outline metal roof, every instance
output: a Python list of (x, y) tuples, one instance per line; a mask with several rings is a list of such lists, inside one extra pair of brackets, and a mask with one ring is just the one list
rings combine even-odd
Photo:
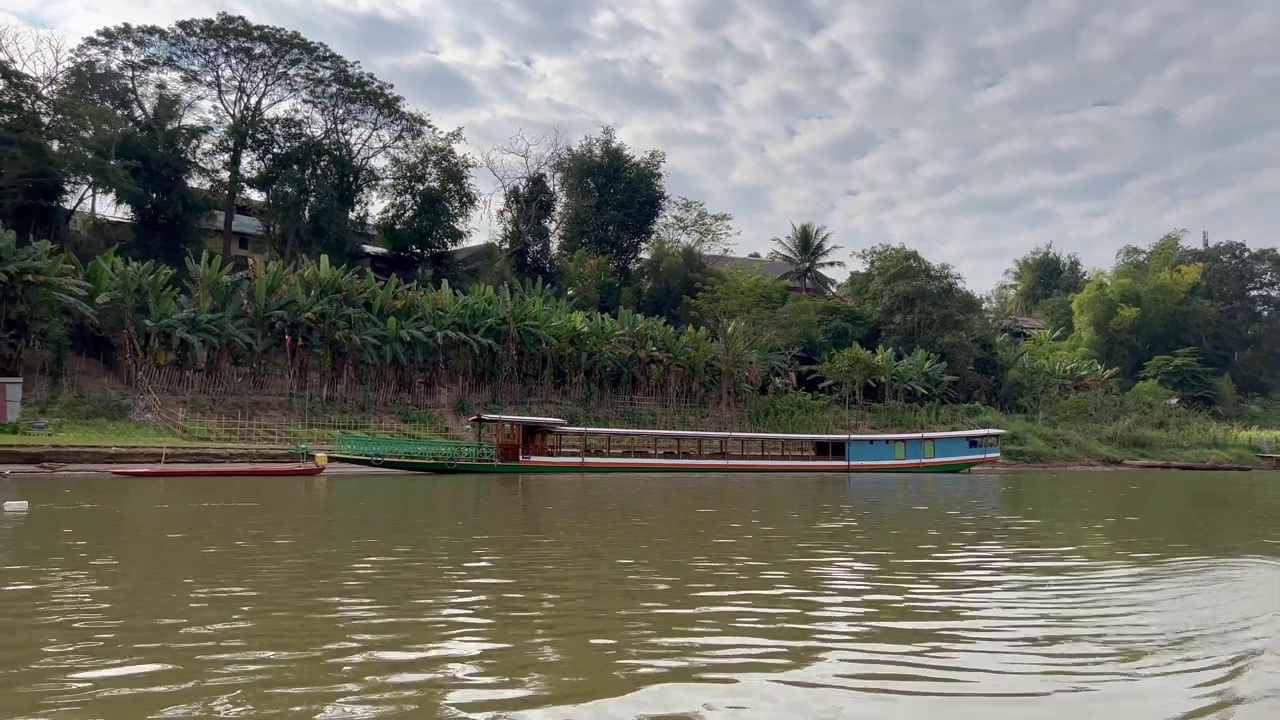
[(565, 420), (556, 418), (544, 417), (522, 416), (490, 414), (479, 414), (469, 418), (469, 422), (506, 423), (539, 426), (562, 426), (566, 424)]
[(989, 428), (957, 431), (877, 434), (793, 434), (780, 433), (689, 431), (570, 427), (556, 427), (554, 431), (558, 434), (622, 436), (651, 436), (673, 438), (818, 441), (835, 442), (909, 439), (935, 439), (961, 437), (980, 437), (1006, 434), (1006, 430)]

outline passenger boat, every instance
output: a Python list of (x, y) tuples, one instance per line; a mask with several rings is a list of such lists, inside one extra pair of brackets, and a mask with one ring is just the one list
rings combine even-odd
[(411, 439), (339, 433), (336, 439), (336, 451), (327, 455), (329, 461), (408, 471), (443, 473), (635, 472), (957, 472), (1000, 459), (999, 437), (1006, 431), (997, 429), (897, 434), (796, 434), (678, 431), (572, 427), (558, 418), (483, 414), (470, 419), (476, 430), (476, 442)]
[(135, 477), (264, 477), (291, 476), (312, 476), (321, 474), (326, 468), (323, 454), (318, 454), (316, 463), (306, 463), (261, 465), (251, 465), (185, 466), (181, 464), (164, 465), (142, 468), (124, 468), (110, 470), (115, 475)]

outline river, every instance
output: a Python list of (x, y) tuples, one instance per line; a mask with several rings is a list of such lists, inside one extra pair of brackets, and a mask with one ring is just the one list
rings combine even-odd
[(942, 476), (342, 476), (295, 479), (168, 480), (46, 476), (0, 481), (0, 498), (29, 500), (27, 513), (0, 513), (0, 717), (57, 719), (229, 717), (370, 718), (735, 718), (1017, 719), (1280, 718), (1280, 474), (1266, 473), (1031, 472)]

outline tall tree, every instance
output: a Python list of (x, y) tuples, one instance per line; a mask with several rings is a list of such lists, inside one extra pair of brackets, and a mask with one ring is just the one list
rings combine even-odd
[(134, 222), (134, 242), (128, 250), (142, 259), (155, 259), (174, 267), (181, 267), (187, 256), (200, 246), (200, 221), (214, 208), (211, 198), (191, 185), (190, 181), (197, 172), (196, 153), (206, 128), (183, 124), (182, 100), (172, 95), (161, 95), (148, 115), (134, 118), (121, 133), (113, 151), (113, 159), (124, 172), (123, 181), (113, 183), (112, 189), (117, 199), (130, 208)]
[(65, 177), (56, 153), (49, 141), (46, 124), (38, 111), (39, 89), (34, 79), (0, 58), (0, 224), (17, 232), (24, 238), (51, 238), (60, 226), (61, 205), (66, 193)]
[(397, 151), (391, 156), (384, 206), (377, 221), (378, 231), (394, 252), (416, 259), (420, 269), (439, 268), (447, 252), (459, 246), (468, 236), (470, 219), (480, 200), (470, 177), (475, 163), (456, 147), (462, 140), (461, 129), (446, 133), (433, 132), (411, 146)]
[(503, 206), (500, 244), (514, 273), (521, 278), (550, 280), (555, 267), (552, 246), (552, 224), (555, 214), (557, 198), (545, 173), (538, 173), (524, 180), (511, 183), (505, 191)]
[(785, 277), (799, 282), (802, 294), (807, 294), (812, 289), (824, 295), (831, 291), (834, 282), (822, 272), (831, 268), (846, 266), (843, 261), (832, 259), (834, 255), (843, 246), (833, 244), (833, 235), (825, 226), (810, 222), (804, 222), (797, 226), (793, 223), (791, 231), (786, 237), (772, 239), (776, 247), (770, 253), (769, 258), (787, 264), (793, 269)]
[(548, 133), (534, 133), (518, 130), (506, 143), (479, 150), (478, 163), (493, 180), (492, 188), (481, 200), (483, 209), (499, 226), (499, 243), (512, 270), (518, 277), (550, 279), (556, 266), (551, 245), (559, 227), (560, 172), (559, 167), (568, 145), (560, 128), (553, 127)]
[(983, 392), (981, 379), (975, 375), (971, 367), (979, 353), (977, 338), (983, 309), (980, 299), (966, 288), (959, 273), (947, 263), (931, 263), (917, 251), (901, 245), (881, 244), (858, 253), (866, 268), (850, 278), (851, 291), (869, 314), (873, 326), (879, 329), (880, 343), (905, 353), (912, 353), (919, 347), (946, 357), (950, 372), (960, 377), (959, 396), (964, 397)]
[(666, 201), (663, 166), (666, 158), (661, 151), (651, 150), (641, 155), (634, 155), (629, 147), (618, 139), (613, 128), (605, 126), (598, 135), (585, 138), (576, 146), (564, 152), (557, 165), (562, 184), (561, 252), (569, 254), (582, 250), (608, 259), (615, 272), (626, 280), (651, 238)]
[(656, 243), (680, 247), (688, 247), (701, 254), (727, 254), (733, 246), (733, 238), (740, 234), (732, 226), (733, 217), (731, 213), (710, 211), (703, 201), (693, 200), (682, 196), (670, 199), (654, 230)]
[(250, 185), (261, 193), (266, 202), (263, 220), (277, 255), (289, 263), (300, 254), (315, 257), (324, 254), (345, 258), (356, 242), (363, 224), (358, 212), (368, 196), (370, 183), (362, 182), (373, 174), (371, 170), (361, 172), (357, 162), (342, 145), (333, 139), (311, 135), (302, 124), (289, 120), (272, 123), (270, 132), (259, 135), (262, 143), (255, 152), (261, 159)]
[(265, 123), (274, 115), (296, 113), (298, 104), (321, 86), (333, 68), (346, 62), (324, 45), (308, 39), (296, 31), (253, 23), (241, 16), (221, 12), (212, 18), (193, 18), (177, 22), (172, 28), (158, 32), (147, 29), (158, 41), (154, 47), (187, 90), (201, 97), (218, 140), (216, 147), (221, 160), (223, 260), (228, 265), (232, 260), (234, 235), (232, 229), (238, 199), (245, 184), (244, 166), (252, 137), (263, 130)]

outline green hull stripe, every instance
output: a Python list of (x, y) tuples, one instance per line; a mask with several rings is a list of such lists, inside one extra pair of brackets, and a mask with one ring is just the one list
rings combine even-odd
[(589, 467), (578, 465), (525, 465), (517, 463), (446, 463), (430, 461), (387, 459), (375, 460), (367, 457), (330, 455), (328, 461), (371, 467), (404, 471), (446, 474), (477, 474), (481, 473), (512, 474), (621, 473), (665, 473), (672, 474), (695, 473), (830, 473), (837, 474), (860, 473), (953, 473), (970, 469), (986, 461), (967, 461), (923, 467), (882, 467), (853, 465), (846, 469), (831, 470), (798, 467), (762, 468), (695, 467)]

